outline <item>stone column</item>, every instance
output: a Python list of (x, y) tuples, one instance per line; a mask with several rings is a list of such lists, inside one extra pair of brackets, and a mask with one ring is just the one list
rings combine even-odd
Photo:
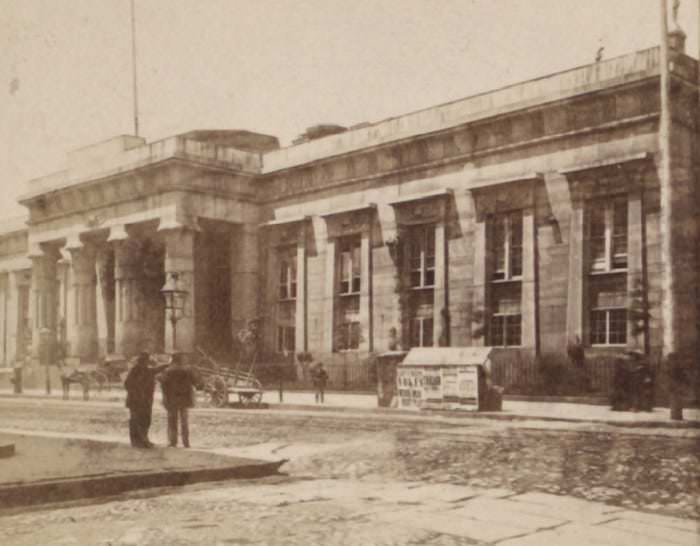
[(98, 354), (103, 355), (114, 352), (115, 316), (115, 281), (114, 256), (110, 247), (106, 243), (97, 249), (96, 258), (97, 287), (96, 292), (96, 315)]
[(231, 318), (234, 329), (234, 337), (238, 329), (246, 327), (247, 321), (254, 319), (258, 316), (259, 265), (259, 242), (257, 228), (251, 225), (243, 225), (235, 232), (231, 260)]
[(584, 345), (588, 342), (585, 336), (588, 313), (583, 312), (586, 304), (585, 293), (585, 279), (587, 275), (586, 261), (586, 247), (584, 235), (585, 220), (584, 215), (584, 203), (580, 201), (574, 201), (570, 224), (569, 247), (569, 265), (567, 299), (567, 318), (566, 333), (568, 342), (573, 343), (578, 337)]
[(323, 329), (323, 350), (332, 354), (334, 347), (334, 303), (336, 278), (335, 268), (336, 242), (333, 238), (326, 241), (326, 263), (325, 267), (323, 313), (324, 320)]
[(360, 249), (361, 259), (361, 289), (359, 299), (359, 317), (361, 332), (361, 336), (359, 348), (362, 351), (373, 351), (373, 345), (372, 301), (371, 254), (371, 230), (363, 230), (361, 237)]
[(67, 307), (68, 313), (66, 319), (70, 326), (69, 332), (70, 356), (77, 357), (85, 361), (95, 360), (97, 353), (96, 290), (95, 255), (95, 249), (89, 245), (84, 245), (77, 241), (66, 247), (71, 255), (71, 275), (72, 297)]
[[(488, 326), (487, 322), (489, 316), (487, 307), (488, 301), (487, 294), (488, 290), (487, 273), (487, 225), (486, 218), (482, 217), (475, 218), (474, 237), (473, 274), (472, 310), (471, 327), (471, 345), (476, 346), (484, 346), (486, 343), (486, 337)], [(478, 329), (478, 335), (474, 335)]]
[(195, 325), (196, 296), (195, 291), (195, 266), (194, 251), (196, 232), (185, 226), (162, 231), (165, 243), (165, 269), (166, 283), (176, 276), (179, 288), (186, 291), (184, 310), (175, 324), (176, 334), (176, 344), (173, 343), (173, 325), (170, 312), (166, 312), (165, 321), (165, 342), (166, 350), (175, 351), (194, 352), (196, 344)]
[(447, 261), (446, 228), (444, 219), (440, 219), (435, 225), (435, 277), (433, 307), (433, 323), (434, 325), (433, 346), (449, 346), (449, 329), (448, 318), (449, 314), (447, 280)]
[(115, 280), (115, 348), (117, 353), (127, 356), (131, 356), (141, 349), (142, 325), (139, 312), (138, 289), (138, 283), (141, 269), (140, 258), (140, 250), (138, 242), (128, 236), (124, 230), (114, 230), (108, 240), (113, 244), (115, 260), (114, 276)]
[(56, 267), (58, 256), (53, 250), (36, 251), (30, 255), (32, 267), (30, 311), (32, 334), (32, 356), (39, 358), (40, 340), (39, 332), (43, 329), (48, 329), (54, 337), (56, 333)]
[(29, 270), (21, 270), (19, 271), (13, 271), (9, 274), (8, 309), (7, 321), (8, 335), (8, 352), (10, 356), (15, 362), (23, 360), (26, 354), (28, 348), (26, 344), (25, 321), (26, 317), (22, 316), (22, 308), (20, 300), (21, 292), (25, 289), (27, 281), (30, 275)]
[(307, 329), (307, 312), (306, 259), (306, 226), (304, 225), (299, 228), (300, 235), (297, 244), (296, 266), (297, 279), (297, 287), (295, 307), (295, 347), (297, 353), (307, 351), (308, 341), (306, 329)]
[(534, 208), (525, 208), (523, 212), (523, 245), (521, 297), (521, 307), (522, 327), (521, 346), (538, 351), (537, 312), (537, 241), (536, 236), (535, 213)]

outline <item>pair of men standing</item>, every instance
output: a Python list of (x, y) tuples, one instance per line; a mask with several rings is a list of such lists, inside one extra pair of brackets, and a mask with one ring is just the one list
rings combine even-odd
[(159, 379), (162, 388), (163, 402), (168, 414), (168, 438), (170, 446), (176, 447), (178, 439), (178, 423), (179, 421), (183, 447), (189, 447), (189, 434), (188, 409), (194, 406), (194, 388), (202, 386), (194, 371), (184, 366), (184, 359), (182, 353), (174, 353), (169, 364), (151, 367), (149, 353), (143, 352), (138, 355), (136, 363), (128, 373), (124, 385), (127, 392), (126, 406), (130, 409), (129, 429), (131, 446), (141, 448), (151, 448), (155, 445), (147, 438), (151, 422), (156, 376), (162, 373)]

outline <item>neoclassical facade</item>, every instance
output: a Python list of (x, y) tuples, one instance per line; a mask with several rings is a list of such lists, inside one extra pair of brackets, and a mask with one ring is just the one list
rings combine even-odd
[[(43, 330), (63, 342), (72, 358), (91, 363), (110, 353), (129, 355), (139, 350), (172, 350), (172, 330), (159, 289), (174, 275), (188, 294), (183, 316), (177, 323), (177, 349), (191, 351), (198, 346), (220, 355), (232, 351), (237, 331), (256, 318), (265, 355), (310, 352), (337, 373), (351, 374), (373, 354), (412, 346), (489, 345), (517, 355), (566, 351), (567, 345), (579, 339), (590, 356), (628, 349), (660, 352), (667, 334), (661, 308), (670, 297), (684, 326), (675, 334), (679, 348), (697, 349), (697, 329), (697, 61), (682, 53), (680, 44), (671, 53), (671, 212), (663, 215), (659, 163), (659, 48), (649, 49), (375, 123), (343, 129), (311, 131), (291, 147), (280, 148), (276, 138), (243, 131), (196, 131), (152, 143), (127, 135), (70, 153), (65, 171), (29, 182), (20, 202), (29, 210), (28, 221), (4, 227), (0, 239), (0, 364), (34, 366)], [(673, 234), (674, 262), (662, 262), (662, 235), (666, 229)], [(671, 293), (664, 293), (662, 277), (669, 267), (678, 275)]]

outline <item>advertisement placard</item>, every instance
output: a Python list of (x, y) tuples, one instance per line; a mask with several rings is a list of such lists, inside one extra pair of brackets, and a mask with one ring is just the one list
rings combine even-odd
[(478, 378), (478, 366), (463, 366), (458, 369), (457, 375), (458, 377), (458, 389), (459, 403), (462, 405), (471, 405), (478, 406), (478, 389), (479, 385)]
[(422, 407), (424, 398), (423, 393), (424, 386), (423, 369), (408, 369), (399, 367), (397, 370), (397, 375), (398, 393), (399, 407), (404, 408), (418, 408)]

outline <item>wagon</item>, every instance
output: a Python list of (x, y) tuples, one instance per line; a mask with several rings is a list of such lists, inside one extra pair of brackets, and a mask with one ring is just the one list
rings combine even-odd
[(193, 368), (201, 376), (203, 383), (203, 389), (207, 394), (213, 406), (218, 407), (224, 407), (228, 404), (231, 395), (237, 395), (240, 403), (245, 406), (253, 406), (258, 404), (262, 401), (263, 390), (260, 382), (251, 371), (243, 371), (222, 365), (200, 348), (197, 348), (199, 359)]

